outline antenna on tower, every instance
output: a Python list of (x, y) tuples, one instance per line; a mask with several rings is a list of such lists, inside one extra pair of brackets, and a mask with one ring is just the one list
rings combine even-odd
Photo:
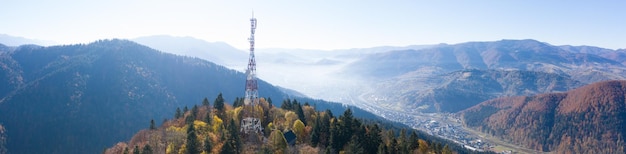
[(251, 32), (250, 36), (248, 40), (250, 44), (250, 51), (248, 63), (246, 73), (246, 78), (245, 93), (243, 109), (243, 114), (241, 122), (241, 127), (240, 131), (242, 132), (244, 137), (246, 137), (248, 141), (259, 140), (258, 135), (262, 133), (261, 120), (263, 115), (255, 112), (255, 108), (258, 106), (259, 102), (258, 90), (258, 86), (256, 74), (256, 64), (254, 50), (255, 44), (255, 40), (254, 36), (257, 23), (257, 21), (254, 17), (254, 12), (252, 12), (252, 18), (250, 18), (251, 26)]

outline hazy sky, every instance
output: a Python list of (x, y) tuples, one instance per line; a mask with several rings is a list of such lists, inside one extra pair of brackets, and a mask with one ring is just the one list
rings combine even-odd
[(35, 39), (50, 40), (65, 44), (86, 43), (100, 39), (113, 38), (134, 38), (142, 36), (166, 34), (176, 36), (190, 36), (210, 41), (222, 41), (241, 49), (247, 48), (247, 38), (249, 34), (249, 19), (254, 9), (254, 16), (258, 18), (257, 47), (262, 48), (278, 47), (283, 48), (328, 49), (359, 48), (388, 45), (397, 46), (444, 43), (451, 44), (472, 41), (492, 41), (504, 39), (534, 39), (556, 45), (590, 45), (614, 49), (626, 47), (626, 1), (620, 0), (595, 1), (521, 0), (499, 0), (419, 1), (415, 0), (399, 1), (388, 0), (302, 1), (248, 1), (230, 0), (226, 1), (192, 0), (107, 0), (98, 1), (77, 0), (3, 0), (0, 4), (0, 33)]

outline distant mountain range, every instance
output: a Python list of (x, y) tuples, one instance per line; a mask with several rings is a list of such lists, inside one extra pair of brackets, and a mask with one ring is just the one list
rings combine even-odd
[(625, 142), (626, 136), (626, 81), (608, 81), (600, 82), (581, 87), (564, 93), (549, 93), (530, 96), (505, 97), (487, 101), (461, 112), (464, 123), (468, 126), (501, 138), (539, 150), (560, 153), (626, 153), (626, 146)]
[[(626, 76), (626, 66), (622, 64), (625, 59), (620, 56), (614, 56), (624, 54), (623, 50), (614, 50), (590, 47), (556, 46), (533, 40), (503, 40), (492, 42), (471, 42), (452, 45), (438, 45), (431, 48), (416, 50), (401, 50), (372, 54), (350, 64), (343, 69), (342, 74), (356, 74), (360, 77), (372, 81), (370, 90), (364, 91), (369, 97), (368, 101), (376, 101), (391, 106), (404, 106), (403, 109), (418, 109), (422, 111), (455, 112), (474, 105), (485, 100), (503, 96), (539, 94), (537, 93), (565, 91), (589, 83), (600, 81), (622, 79)], [(476, 76), (468, 79), (460, 78), (460, 74)], [(492, 91), (476, 91), (476, 89), (490, 90)], [(474, 73), (466, 72), (466, 70), (474, 70)], [(392, 89), (401, 89), (399, 92)]]
[[(11, 47), (0, 45), (4, 51), (0, 53), (0, 122), (6, 129), (8, 138), (7, 149), (12, 153), (95, 153), (120, 141), (127, 140), (137, 131), (148, 126), (151, 119), (160, 122), (164, 119), (172, 116), (176, 107), (191, 107), (195, 104), (200, 104), (203, 98), (214, 99), (218, 93), (222, 93), (227, 102), (231, 102), (237, 97), (243, 97), (245, 74), (197, 58), (178, 56), (161, 52), (127, 40), (102, 40), (87, 44), (42, 47), (34, 45)], [(278, 88), (261, 80), (259, 84), (260, 96), (273, 98), (275, 105), (280, 105), (283, 99), (291, 98), (303, 102), (308, 102), (322, 110), (329, 109), (337, 113), (343, 112), (346, 107), (340, 104), (293, 96), (286, 94), (287, 89)], [(355, 116), (373, 118), (377, 116), (354, 107)]]
[(43, 40), (35, 39), (30, 39), (21, 37), (13, 36), (5, 34), (0, 34), (0, 44), (6, 45), (9, 46), (17, 46), (30, 44), (33, 45), (39, 45), (46, 46), (58, 44), (56, 42), (52, 41)]
[(178, 55), (196, 57), (227, 67), (245, 66), (247, 63), (248, 53), (233, 47), (223, 42), (206, 42), (206, 41), (190, 37), (177, 37), (165, 35), (158, 35), (154, 36), (149, 36), (132, 39), (135, 42), (161, 51)]

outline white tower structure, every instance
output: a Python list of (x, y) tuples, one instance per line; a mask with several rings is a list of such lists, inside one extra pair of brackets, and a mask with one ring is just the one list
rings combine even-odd
[(245, 136), (249, 136), (252, 134), (250, 133), (259, 134), (262, 132), (261, 121), (261, 117), (256, 116), (255, 110), (258, 106), (259, 103), (258, 88), (256, 73), (256, 64), (254, 51), (255, 41), (254, 35), (257, 24), (257, 19), (253, 17), (250, 19), (251, 27), (251, 31), (250, 38), (248, 38), (250, 45), (250, 51), (248, 63), (246, 72), (247, 78), (246, 77), (245, 95), (243, 109), (243, 114), (241, 122), (241, 131)]

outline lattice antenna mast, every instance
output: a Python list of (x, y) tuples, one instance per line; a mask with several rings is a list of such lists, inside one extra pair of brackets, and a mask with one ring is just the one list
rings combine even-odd
[(254, 50), (255, 40), (254, 36), (257, 23), (257, 19), (253, 16), (250, 20), (251, 24), (251, 32), (249, 40), (250, 44), (250, 52), (247, 70), (246, 71), (247, 78), (246, 79), (246, 85), (244, 102), (243, 109), (243, 118), (241, 121), (241, 132), (244, 133), (244, 137), (249, 141), (258, 140), (253, 133), (257, 136), (262, 133), (261, 123), (261, 119), (262, 115), (260, 116), (255, 112), (255, 108), (259, 105), (258, 87), (256, 75), (256, 64)]
[(248, 38), (250, 45), (250, 52), (248, 64), (246, 72), (247, 77), (246, 82), (246, 87), (244, 103), (246, 105), (255, 105), (259, 103), (258, 92), (258, 87), (256, 75), (256, 64), (254, 50), (255, 44), (255, 40), (254, 36), (257, 23), (257, 22), (256, 18), (252, 17), (250, 20), (251, 24), (251, 31), (250, 38)]

